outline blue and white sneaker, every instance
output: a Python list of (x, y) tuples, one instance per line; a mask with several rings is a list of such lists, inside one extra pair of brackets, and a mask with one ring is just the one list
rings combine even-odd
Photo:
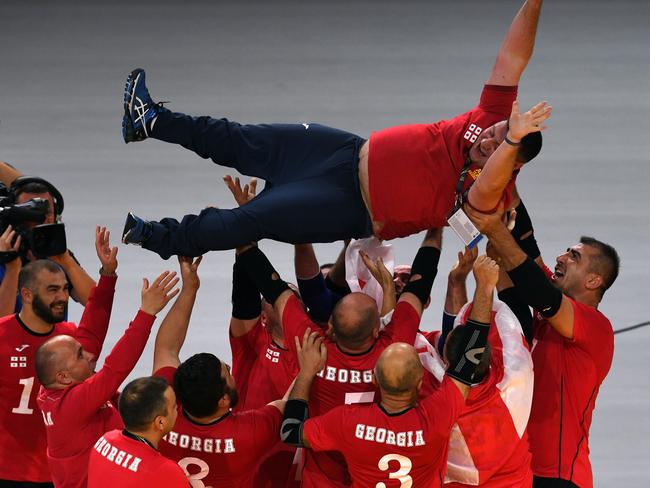
[(142, 245), (151, 235), (153, 231), (153, 227), (151, 223), (129, 212), (127, 216), (124, 228), (122, 234), (122, 243), (129, 244)]
[(150, 136), (151, 129), (159, 112), (162, 107), (162, 103), (154, 103), (150, 96), (145, 83), (145, 71), (139, 68), (132, 71), (128, 77), (125, 85), (124, 98), (124, 114), (122, 124), (122, 133), (125, 143), (143, 140)]

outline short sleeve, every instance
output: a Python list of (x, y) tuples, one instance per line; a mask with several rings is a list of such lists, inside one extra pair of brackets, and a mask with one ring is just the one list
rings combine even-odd
[(404, 342), (410, 344), (414, 344), (420, 321), (420, 317), (415, 309), (407, 301), (402, 301), (397, 304), (393, 312), (392, 319), (383, 331), (388, 334), (392, 342)]
[(438, 436), (448, 437), (452, 427), (457, 420), (465, 406), (465, 399), (458, 388), (449, 377), (445, 375), (440, 387), (429, 396), (422, 401), (422, 406), (430, 421), (431, 428), (435, 431)]
[(241, 376), (241, 370), (246, 369), (246, 365), (250, 364), (256, 360), (259, 348), (259, 343), (262, 338), (263, 327), (260, 319), (246, 334), (238, 337), (229, 334), (229, 338), (231, 349), (233, 367), (233, 371), (238, 371)]
[(153, 376), (160, 377), (165, 379), (169, 385), (173, 387), (173, 382), (175, 373), (177, 368), (168, 366), (156, 370)]
[(315, 451), (325, 451), (340, 450), (344, 442), (342, 434), (345, 430), (342, 425), (345, 419), (345, 411), (347, 407), (343, 406), (339, 406), (320, 416), (308, 419), (305, 423), (303, 432), (311, 448)]
[(314, 330), (321, 330), (308, 316), (301, 304), (293, 294), (288, 300), (284, 308), (282, 319), (282, 325), (285, 337), (285, 346), (295, 355), (296, 353), (294, 337), (297, 337), (301, 340), (307, 328)]
[(570, 299), (573, 306), (574, 314), (574, 331), (572, 343), (588, 353), (600, 368), (609, 364), (609, 359), (613, 353), (613, 330), (611, 324), (607, 318), (598, 310)]
[(258, 452), (264, 453), (273, 445), (280, 442), (280, 428), (282, 421), (282, 415), (279, 409), (272, 405), (267, 405), (263, 407), (240, 414), (246, 415), (249, 425), (245, 427), (249, 433), (253, 436), (254, 444), (258, 448)]
[(486, 112), (496, 114), (508, 118), (511, 112), (512, 107), (512, 103), (516, 100), (517, 96), (518, 86), (513, 86), (485, 85), (480, 97), (479, 108)]

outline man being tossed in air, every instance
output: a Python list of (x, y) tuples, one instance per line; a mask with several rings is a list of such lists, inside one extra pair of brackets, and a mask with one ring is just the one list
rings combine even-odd
[(521, 114), (515, 101), (520, 78), (532, 54), (542, 0), (527, 0), (516, 15), (506, 35), (477, 107), (450, 120), (389, 128), (372, 133), (368, 141), (354, 134), (316, 124), (241, 125), (227, 120), (173, 113), (152, 101), (145, 84), (145, 72), (135, 69), (127, 79), (123, 133), (126, 143), (149, 137), (181, 145), (218, 164), (236, 168), (240, 173), (265, 179), (267, 186), (256, 198), (237, 209), (206, 208), (198, 215), (186, 215), (181, 222), (169, 218), (150, 223), (129, 213), (123, 233), (123, 242), (138, 244), (166, 258), (174, 254), (196, 256), (211, 250), (231, 249), (265, 237), (295, 244), (331, 241), (375, 235), (382, 239), (390, 239), (445, 225), (454, 206), (468, 192), (466, 198), (473, 207), (486, 211), (494, 209), (503, 198), (508, 201), (514, 171), (535, 156), (541, 148), (540, 131), (552, 108), (542, 103)]

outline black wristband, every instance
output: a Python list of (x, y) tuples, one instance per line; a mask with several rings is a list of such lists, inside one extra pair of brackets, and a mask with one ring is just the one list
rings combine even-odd
[(308, 405), (306, 401), (299, 399), (291, 399), (286, 402), (284, 411), (283, 420), (281, 425), (280, 436), (282, 441), (288, 444), (299, 447), (303, 447), (302, 438), (303, 425), (308, 416)]
[(551, 317), (556, 314), (560, 307), (563, 295), (562, 292), (553, 286), (539, 267), (529, 256), (523, 263), (508, 272), (509, 277), (513, 282), (520, 297), (525, 303), (541, 313), (544, 317)]
[(269, 304), (274, 305), (279, 296), (285, 291), (289, 289), (287, 283), (282, 280), (268, 259), (260, 249), (255, 246), (240, 254), (237, 259), (259, 291)]
[(521, 146), (521, 142), (515, 142), (509, 139), (506, 134), (504, 141), (505, 142), (509, 145), (514, 147), (518, 147)]
[(468, 335), (468, 339), (465, 345), (464, 353), (453, 362), (449, 357), (450, 363), (446, 373), (449, 376), (467, 385), (471, 386), (479, 383), (475, 379), (475, 375), (478, 364), (479, 365), (486, 348), (490, 327), (489, 323), (484, 323), (471, 320), (468, 320), (462, 327), (467, 328)]
[[(426, 303), (431, 293), (432, 286), (438, 270), (437, 269), (441, 251), (434, 247), (420, 247), (414, 259), (411, 269), (411, 278), (404, 288), (402, 293), (411, 293), (417, 296), (423, 305)], [(412, 279), (418, 275), (422, 277), (418, 279)]]
[(242, 264), (237, 259), (233, 265), (232, 292), (232, 317), (241, 320), (251, 320), (260, 316), (261, 312), (261, 303), (260, 294), (255, 284), (250, 278)]
[(5, 264), (11, 262), (20, 257), (20, 255), (16, 252), (8, 251), (10, 252), (0, 252), (0, 264)]

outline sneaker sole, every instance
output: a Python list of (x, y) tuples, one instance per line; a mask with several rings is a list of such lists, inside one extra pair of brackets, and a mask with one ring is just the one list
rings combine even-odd
[(133, 126), (133, 122), (131, 114), (135, 95), (135, 86), (144, 70), (139, 68), (132, 71), (127, 78), (125, 85), (123, 102), (124, 114), (122, 124), (122, 133), (125, 143), (133, 142), (143, 140), (137, 134)]

